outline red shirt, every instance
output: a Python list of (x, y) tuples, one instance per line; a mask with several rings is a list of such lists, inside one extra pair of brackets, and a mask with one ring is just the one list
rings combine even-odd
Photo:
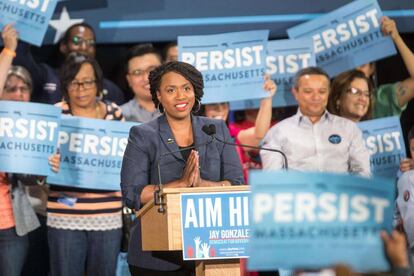
[(0, 172), (0, 225), (0, 229), (6, 229), (11, 228), (15, 226), (15, 222), (13, 212), (12, 202), (11, 198), (8, 178), (6, 174), (7, 173)]

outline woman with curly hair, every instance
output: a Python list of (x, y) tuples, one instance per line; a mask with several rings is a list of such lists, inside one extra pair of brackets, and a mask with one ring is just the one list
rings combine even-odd
[[(164, 187), (188, 187), (236, 185), (243, 183), (243, 172), (236, 151), (234, 147), (226, 145), (215, 140), (211, 142), (211, 137), (202, 131), (202, 127), (213, 124), (216, 129), (216, 136), (223, 140), (230, 141), (231, 137), (224, 121), (211, 119), (192, 115), (192, 112), (197, 112), (203, 95), (203, 81), (201, 73), (191, 65), (183, 62), (170, 62), (160, 66), (151, 72), (149, 77), (151, 94), (154, 103), (163, 115), (147, 123), (135, 126), (130, 131), (129, 140), (125, 151), (121, 173), (121, 186), (124, 203), (130, 208), (138, 210), (153, 198), (159, 179), (156, 165), (160, 163), (162, 183)], [(187, 272), (178, 265), (155, 257), (153, 252), (143, 252), (141, 248), (141, 233), (140, 219), (136, 219), (132, 228), (128, 260), (132, 275), (186, 275)]]

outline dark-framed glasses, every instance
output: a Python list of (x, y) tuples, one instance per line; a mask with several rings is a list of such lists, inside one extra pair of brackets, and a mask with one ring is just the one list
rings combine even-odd
[(92, 47), (94, 47), (96, 43), (94, 39), (84, 39), (80, 37), (76, 36), (75, 35), (72, 39), (72, 43), (77, 46), (84, 44), (87, 46)]
[(96, 80), (86, 80), (81, 82), (77, 81), (73, 81), (68, 84), (68, 90), (72, 91), (74, 90), (78, 90), (81, 86), (84, 89), (89, 89), (95, 87), (96, 83)]
[(4, 92), (7, 93), (15, 93), (19, 91), (23, 94), (28, 94), (30, 93), (30, 89), (29, 87), (24, 85), (25, 86), (5, 86), (4, 88)]
[(368, 90), (362, 90), (357, 88), (351, 87), (346, 91), (352, 95), (357, 96), (362, 96), (362, 95), (368, 98), (370, 98), (372, 96), (372, 92)]

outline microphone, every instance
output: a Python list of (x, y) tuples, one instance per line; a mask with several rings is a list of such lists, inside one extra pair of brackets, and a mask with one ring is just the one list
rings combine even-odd
[[(179, 153), (183, 151), (199, 148), (205, 146), (209, 144), (214, 140), (214, 136), (209, 134), (210, 138), (210, 140), (206, 142), (200, 144), (187, 147), (174, 151), (171, 151), (161, 154), (158, 160), (157, 165), (157, 170), (159, 181), (157, 185), (157, 189), (154, 193), (154, 204), (158, 206), (159, 206), (158, 211), (160, 213), (164, 213), (165, 211), (163, 199), (162, 194), (163, 186), (161, 176), (161, 168), (160, 163), (163, 158), (172, 154)], [(203, 130), (206, 125), (202, 127), (203, 132), (206, 132)], [(214, 133), (212, 134), (215, 134), (215, 128), (213, 124), (214, 129)]]
[(264, 150), (279, 153), (283, 158), (283, 169), (287, 170), (288, 168), (288, 163), (286, 155), (281, 151), (276, 149), (261, 147), (234, 143), (225, 141), (220, 139), (216, 136), (215, 137), (216, 132), (216, 128), (214, 124), (209, 124), (211, 125), (205, 125), (202, 127), (202, 131), (213, 138), (214, 139), (224, 144), (240, 147), (253, 149), (260, 150)]
[(217, 138), (214, 136), (216, 133), (216, 128), (214, 124), (209, 124), (211, 125), (205, 125), (202, 127), (202, 131), (213, 138), (213, 139)]

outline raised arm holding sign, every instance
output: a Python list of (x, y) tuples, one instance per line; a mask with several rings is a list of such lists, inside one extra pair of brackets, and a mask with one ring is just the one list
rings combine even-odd
[(329, 13), (315, 19), (294, 27), (287, 30), (290, 38), (295, 38), (312, 37), (317, 65), (327, 71), (331, 77), (335, 76), (340, 73), (349, 70), (366, 63), (373, 61), (395, 54), (396, 51), (391, 39), (382, 35), (380, 23), (382, 12), (376, 0), (361, 0), (352, 2)]
[[(381, 18), (381, 27), (383, 34), (391, 37), (400, 54), (409, 74), (409, 78), (395, 83), (385, 84), (381, 85), (375, 89), (373, 96), (376, 104), (373, 107), (373, 118), (378, 118), (390, 116), (400, 116), (405, 109), (409, 101), (411, 101), (414, 97), (414, 54), (406, 44), (400, 35), (397, 28), (395, 21), (385, 16)], [(363, 72), (367, 77), (372, 78), (375, 74), (375, 64), (371, 62), (358, 67), (357, 69)]]
[(4, 48), (0, 54), (0, 98), (2, 98), (3, 89), (4, 87), (7, 76), (7, 73), (12, 63), (13, 59), (16, 55), (17, 41), (17, 31), (9, 25), (5, 25), (1, 33), (3, 41)]
[(32, 44), (39, 46), (41, 45), (47, 29), (49, 21), (52, 16), (53, 12), (58, 1), (56, 0), (38, 0), (36, 1), (7, 1), (1, 2), (1, 13), (2, 20), (0, 23), (0, 27), (4, 24), (15, 23), (15, 27), (19, 34), (21, 39)]
[[(269, 41), (268, 44), (266, 60), (266, 72), (277, 85), (279, 91), (272, 101), (272, 107), (278, 107), (296, 105), (297, 103), (291, 91), (294, 75), (300, 70), (307, 67), (316, 65), (315, 56), (312, 41), (310, 38), (304, 38), (302, 39), (278, 40)], [(259, 108), (260, 102), (258, 99), (249, 99), (251, 100), (237, 101), (232, 101), (230, 104), (230, 109), (235, 110), (252, 109)]]

